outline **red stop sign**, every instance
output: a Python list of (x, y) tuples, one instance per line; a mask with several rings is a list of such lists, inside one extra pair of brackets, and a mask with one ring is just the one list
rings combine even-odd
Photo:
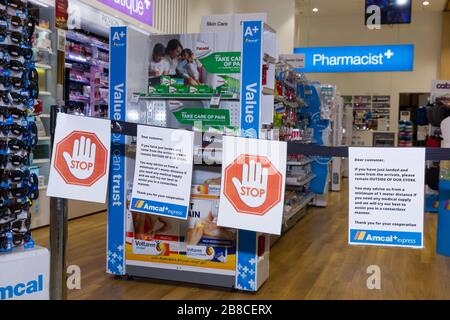
[(74, 131), (56, 144), (54, 167), (67, 184), (73, 185), (90, 187), (107, 174), (107, 161), (108, 157), (106, 148), (95, 134), (90, 132)]
[(225, 169), (224, 194), (238, 213), (257, 215), (262, 216), (266, 214), (281, 201), (283, 176), (270, 161), (269, 159), (263, 156), (241, 155), (231, 164)]

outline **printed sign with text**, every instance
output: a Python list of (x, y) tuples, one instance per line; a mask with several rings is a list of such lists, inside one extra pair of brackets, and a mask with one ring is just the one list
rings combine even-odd
[(193, 149), (194, 133), (189, 131), (143, 126), (138, 126), (136, 162), (133, 192), (130, 209), (132, 211), (145, 213), (187, 220), (190, 199), (193, 165)]
[(356, 245), (369, 245), (423, 248), (424, 201), (425, 149), (415, 148), (402, 149), (390, 148), (350, 148), (349, 175), (349, 244)]

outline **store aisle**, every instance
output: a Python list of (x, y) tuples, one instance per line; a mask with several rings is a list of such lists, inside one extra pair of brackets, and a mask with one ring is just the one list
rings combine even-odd
[[(68, 262), (80, 266), (82, 271), (82, 290), (69, 292), (69, 299), (241, 299), (450, 299), (450, 258), (436, 256), (435, 249), (437, 215), (426, 214), (426, 249), (422, 250), (373, 248), (369, 247), (348, 247), (347, 242), (347, 192), (331, 194), (328, 209), (311, 208), (308, 214), (275, 245), (271, 253), (271, 267), (270, 278), (257, 294), (247, 294), (212, 288), (200, 288), (188, 284), (184, 285), (146, 281), (135, 281), (115, 280), (105, 273), (106, 213), (87, 217), (71, 222), (69, 226), (69, 239)], [(382, 272), (382, 289), (370, 291), (366, 286), (367, 277), (366, 270), (369, 265), (378, 265)], [(34, 231), (35, 240), (41, 245), (47, 245), (48, 228)]]

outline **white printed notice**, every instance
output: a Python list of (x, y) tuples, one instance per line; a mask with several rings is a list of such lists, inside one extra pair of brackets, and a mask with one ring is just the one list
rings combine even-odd
[(424, 196), (425, 150), (417, 148), (404, 149), (394, 148), (350, 148), (349, 179), (349, 245), (370, 245), (419, 248), (423, 248)]
[(138, 126), (135, 174), (130, 210), (133, 211), (181, 219), (187, 219), (191, 191), (193, 163), (193, 149), (194, 133), (184, 130), (178, 130), (145, 126)]

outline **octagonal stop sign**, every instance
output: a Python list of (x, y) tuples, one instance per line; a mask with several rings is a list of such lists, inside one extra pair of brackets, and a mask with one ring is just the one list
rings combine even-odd
[(266, 214), (282, 200), (282, 190), (283, 176), (271, 162), (269, 159), (263, 156), (241, 155), (225, 169), (224, 182), (224, 194), (234, 208), (238, 213), (262, 216)]
[(73, 185), (90, 187), (107, 174), (107, 166), (108, 152), (106, 148), (95, 134), (90, 132), (74, 131), (56, 144), (54, 167), (64, 181), (68, 184)]

